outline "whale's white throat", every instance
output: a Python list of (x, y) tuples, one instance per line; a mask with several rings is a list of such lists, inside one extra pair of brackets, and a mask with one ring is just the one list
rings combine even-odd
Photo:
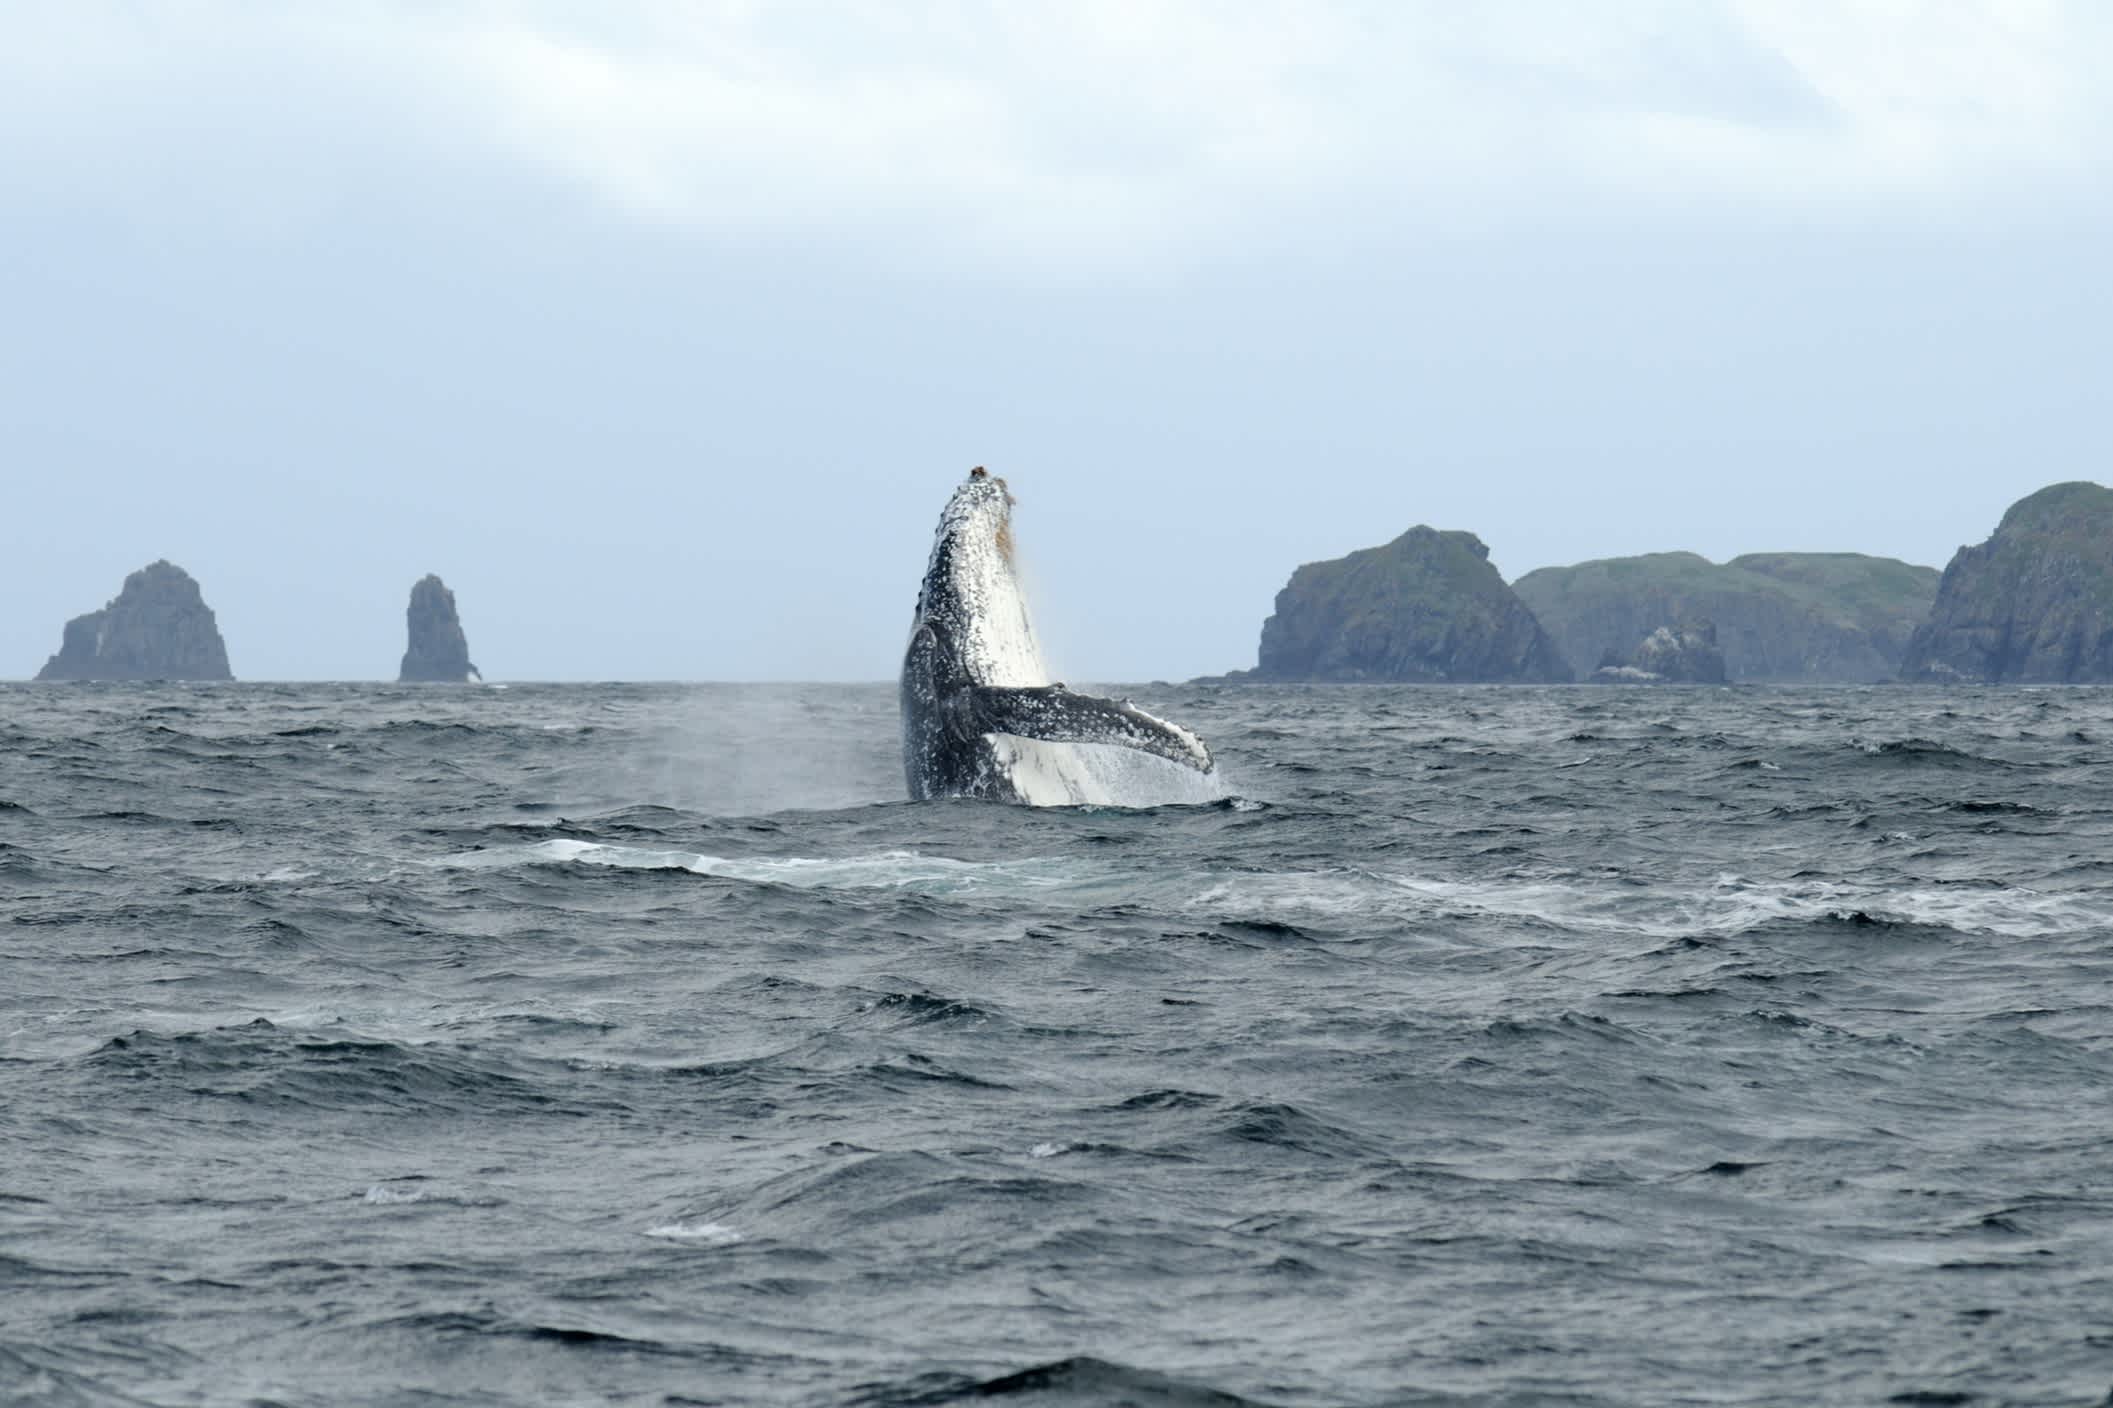
[(979, 476), (962, 485), (950, 499), (937, 526), (929, 576), (944, 573), (962, 607), (954, 635), (964, 663), (978, 683), (1009, 686), (1035, 686), (1053, 683), (1042, 653), (1019, 576), (1011, 524), (1013, 500), (1003, 479)]

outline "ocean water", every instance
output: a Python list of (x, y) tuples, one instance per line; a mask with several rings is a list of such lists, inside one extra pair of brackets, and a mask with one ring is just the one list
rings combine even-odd
[(1156, 1404), (2087, 1404), (2113, 1379), (2113, 691), (1143, 688), (1137, 701), (1199, 730), (1223, 760), (1224, 796), (1174, 807), (1046, 809), (903, 801), (893, 688), (564, 686), (493, 688), (0, 686), (0, 1402), (31, 1404)]

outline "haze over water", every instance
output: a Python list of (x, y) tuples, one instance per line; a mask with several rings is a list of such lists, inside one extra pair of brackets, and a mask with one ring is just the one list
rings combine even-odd
[(0, 1400), (89, 1404), (941, 1403), (980, 1393), (1044, 1402), (1355, 1404), (2086, 1403), (2108, 1389), (2113, 1210), (2105, 1179), (2113, 920), (2113, 696), (2091, 690), (1162, 689), (1136, 697), (1210, 739), (1232, 795), (1211, 805), (1138, 810), (904, 804), (892, 688), (528, 686), (497, 690), (321, 686), (0, 688)]

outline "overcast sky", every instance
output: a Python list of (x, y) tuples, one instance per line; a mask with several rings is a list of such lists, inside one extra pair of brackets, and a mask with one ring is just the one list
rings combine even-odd
[(2019, 496), (2054, 480), (2111, 476), (2113, 7), (2094, 0), (901, 0), (347, 0), (319, 6), (228, 0), (0, 0), (0, 588), (0, 677), (29, 675), (130, 570), (166, 555), (200, 578), (241, 678), (393, 678), (410, 583), (435, 570), (457, 591), (474, 656), (493, 678), (876, 679), (894, 676), (938, 508), (971, 464), (1010, 476), (1041, 630), (1065, 678), (1171, 679), (1252, 664), (1259, 625), (1291, 568), (1430, 524), (1480, 533), (1508, 578), (1538, 566), (1641, 551), (1868, 550), (1940, 566)]

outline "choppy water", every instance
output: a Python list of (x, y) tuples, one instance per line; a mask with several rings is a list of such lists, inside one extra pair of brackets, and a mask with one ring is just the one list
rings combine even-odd
[(2113, 692), (1160, 688), (1138, 699), (1202, 731), (1224, 762), (1235, 799), (1150, 811), (902, 803), (892, 688), (14, 687), (0, 704), (0, 1401), (94, 1404), (939, 1403), (991, 1395), (1037, 1404), (2098, 1403), (2113, 1379)]

